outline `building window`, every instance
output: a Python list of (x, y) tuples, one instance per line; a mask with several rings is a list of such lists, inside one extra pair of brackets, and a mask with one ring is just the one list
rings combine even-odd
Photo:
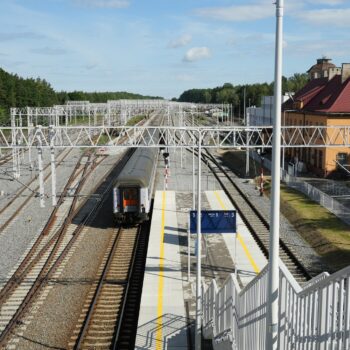
[(321, 170), (323, 167), (323, 151), (319, 150), (318, 161), (318, 166)]
[(347, 165), (347, 153), (338, 153), (336, 157), (337, 163), (337, 167), (338, 169), (341, 168), (341, 164), (343, 166)]

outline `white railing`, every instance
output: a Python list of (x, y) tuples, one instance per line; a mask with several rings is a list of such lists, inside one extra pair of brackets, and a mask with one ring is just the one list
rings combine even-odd
[[(290, 175), (285, 170), (281, 169), (281, 180), (285, 182), (287, 186), (294, 188), (303, 193), (307, 196), (312, 200), (318, 203), (325, 208), (331, 212), (344, 222), (350, 225), (350, 211), (347, 207), (331, 196), (326, 194), (326, 193), (300, 178)], [(250, 152), (250, 156), (257, 162), (261, 162), (260, 156), (254, 152)], [(264, 167), (271, 169), (271, 160), (264, 158)]]
[[(350, 350), (350, 266), (332, 275), (323, 273), (301, 287), (290, 273), (284, 264), (280, 260), (279, 306), (279, 328), (278, 349), (303, 349), (320, 350), (337, 349)], [(212, 338), (214, 349), (241, 350), (264, 350), (266, 336), (267, 274), (268, 270), (266, 266), (245, 288), (241, 289), (234, 275), (230, 275), (221, 288), (217, 290), (216, 284), (212, 282), (203, 294), (203, 328), (208, 331), (202, 332)]]
[(306, 195), (311, 199), (319, 204), (334, 214), (340, 219), (344, 222), (350, 225), (350, 210), (346, 206), (342, 204), (331, 196), (327, 195), (327, 194), (308, 183), (290, 175), (286, 175), (284, 180), (288, 186), (298, 190)]

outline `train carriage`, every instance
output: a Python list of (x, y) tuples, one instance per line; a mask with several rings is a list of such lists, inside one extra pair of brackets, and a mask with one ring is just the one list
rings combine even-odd
[(158, 157), (158, 149), (146, 148), (140, 148), (135, 151), (114, 183), (113, 194), (113, 210), (116, 220), (120, 223), (125, 223), (129, 224), (134, 223), (139, 223), (148, 220), (149, 216), (155, 176)]

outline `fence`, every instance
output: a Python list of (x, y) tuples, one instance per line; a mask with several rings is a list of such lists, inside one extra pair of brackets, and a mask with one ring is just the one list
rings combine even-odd
[[(297, 190), (303, 193), (307, 196), (312, 200), (318, 203), (325, 208), (331, 212), (344, 222), (350, 226), (350, 209), (335, 199), (331, 196), (325, 193), (317, 188), (306, 182), (301, 178), (296, 177), (288, 174), (285, 170), (281, 169), (281, 180), (285, 182), (288, 186)], [(254, 152), (250, 152), (250, 156), (256, 161), (260, 162), (260, 156)], [(271, 169), (271, 161), (268, 159), (264, 159), (264, 167)]]
[(344, 222), (350, 226), (350, 210), (345, 206), (331, 196), (327, 195), (327, 194), (308, 183), (297, 178), (289, 175), (283, 170), (282, 179), (289, 187), (296, 189), (301, 192), (308, 196), (309, 198), (318, 203), (331, 212)]
[[(280, 262), (279, 297), (279, 326), (278, 349), (311, 349), (320, 350), (337, 349), (346, 350), (350, 349), (350, 266), (330, 276), (326, 273), (321, 274), (301, 287), (288, 270), (281, 260)], [(265, 350), (266, 330), (267, 295), (267, 274), (268, 270), (266, 266), (264, 270), (242, 290), (233, 274), (229, 276), (223, 286), (217, 291), (215, 281), (203, 292), (203, 323), (204, 335), (212, 339), (214, 350)]]

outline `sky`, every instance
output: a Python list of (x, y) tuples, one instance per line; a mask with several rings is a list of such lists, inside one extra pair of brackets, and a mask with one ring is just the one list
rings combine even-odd
[[(56, 90), (113, 91), (126, 91), (168, 98), (177, 97), (186, 89), (222, 86), (226, 81), (235, 85), (272, 81), (274, 68), (275, 7), (272, 0), (28, 0), (0, 0), (0, 68), (24, 77), (39, 77), (47, 80)], [(320, 57), (327, 56), (338, 66), (350, 60), (350, 0), (285, 0), (283, 74), (287, 76), (307, 71)]]

